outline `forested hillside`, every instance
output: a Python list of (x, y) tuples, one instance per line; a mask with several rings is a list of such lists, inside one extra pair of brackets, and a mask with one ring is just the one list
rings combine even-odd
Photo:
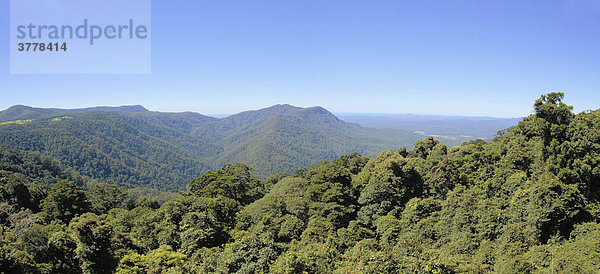
[[(462, 273), (485, 272), (514, 273), (599, 273), (600, 266), (600, 110), (573, 114), (559, 92), (542, 96), (534, 105), (535, 113), (489, 142), (474, 141), (450, 148), (431, 137), (417, 141), (411, 149), (386, 150), (371, 158), (352, 154), (297, 170), (291, 175), (275, 174), (263, 179), (254, 178), (245, 164), (230, 164), (192, 180), (182, 197), (174, 198), (161, 205), (148, 196), (126, 204), (128, 196), (119, 188), (103, 184), (86, 192), (67, 180), (55, 183), (27, 203), (20, 203), (13, 189), (18, 183), (21, 193), (33, 192), (41, 183), (29, 174), (20, 185), (10, 173), (0, 172), (2, 184), (0, 270), (9, 273), (204, 273), (357, 273)], [(29, 156), (17, 153), (12, 163)]]
[(382, 150), (397, 147), (408, 147), (423, 136), (402, 130), (375, 130), (344, 122), (323, 108), (299, 108), (286, 105), (278, 105), (261, 110), (245, 112), (221, 119), (217, 119), (195, 113), (170, 113), (150, 112), (139, 106), (111, 108), (105, 107), (69, 110), (32, 108), (23, 106), (14, 106), (0, 114), (0, 144), (28, 151), (38, 151), (58, 159), (64, 164), (91, 178), (129, 187), (140, 186), (172, 191), (184, 190), (189, 181), (207, 171), (228, 163), (243, 162), (254, 168), (254, 175), (264, 177), (269, 173), (280, 172), (290, 173), (297, 169), (323, 159), (332, 160), (342, 155), (356, 152), (366, 155), (374, 155)]
[(65, 166), (55, 159), (44, 155), (38, 152), (28, 152), (0, 146), (0, 170), (6, 174), (19, 174), (27, 181), (49, 185), (62, 180), (67, 180), (75, 182), (79, 186), (83, 186), (87, 183), (88, 179), (82, 176), (76, 171), (71, 168)]

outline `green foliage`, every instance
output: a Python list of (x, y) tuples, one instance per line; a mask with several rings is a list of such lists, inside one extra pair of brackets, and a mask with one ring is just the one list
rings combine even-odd
[(361, 189), (360, 196), (357, 201), (362, 205), (358, 214), (358, 218), (365, 226), (373, 226), (375, 221), (381, 216), (399, 214), (406, 202), (412, 198), (420, 195), (423, 190), (423, 184), (421, 176), (398, 151), (391, 150), (381, 153), (370, 161), (358, 175), (354, 181), (354, 185)]
[(435, 198), (444, 199), (449, 191), (453, 190), (456, 185), (462, 185), (466, 184), (466, 180), (465, 176), (461, 174), (459, 169), (454, 161), (446, 158), (437, 165), (432, 173), (428, 179), (424, 182), (427, 193)]
[(109, 273), (116, 268), (118, 261), (115, 256), (115, 244), (117, 241), (113, 239), (114, 234), (111, 226), (104, 224), (93, 213), (86, 213), (86, 214), (73, 220), (69, 226), (73, 238), (75, 239), (77, 246), (75, 253), (80, 262), (81, 269), (87, 273)]
[(31, 256), (25, 252), (17, 249), (8, 244), (3, 243), (0, 247), (0, 272), (5, 273), (34, 273), (39, 272), (36, 267), (35, 262)]
[[(170, 195), (145, 189), (128, 190), (114, 185), (86, 181), (87, 190), (79, 188), (78, 184), (65, 180), (65, 169), (60, 165), (38, 163), (46, 157), (14, 150), (2, 162), (8, 170), (0, 170), (0, 272), (14, 273), (381, 273), (598, 273), (600, 269), (600, 186), (600, 110), (573, 115), (562, 101), (562, 94), (554, 93), (542, 97), (534, 105), (535, 113), (489, 142), (479, 140), (448, 148), (431, 137), (416, 142), (413, 150), (400, 149), (383, 151), (373, 158), (352, 154), (316, 163), (291, 175), (275, 174), (264, 180), (253, 177), (248, 166), (241, 164), (226, 164), (222, 169), (206, 173), (190, 182), (189, 191)], [(255, 115), (245, 114), (227, 121), (228, 130), (233, 130)]]
[(288, 251), (280, 255), (272, 265), (269, 271), (276, 273), (329, 273), (333, 271), (335, 262), (338, 260), (339, 254), (331, 241), (323, 242), (317, 241), (319, 242), (300, 243), (296, 243), (291, 246)]
[(308, 184), (306, 180), (300, 178), (286, 177), (273, 186), (270, 192), (264, 197), (245, 207), (237, 214), (237, 230), (247, 230), (252, 228), (252, 232), (271, 239), (278, 242), (288, 242), (294, 239), (298, 239), (304, 229), (308, 211), (308, 201), (305, 197), (305, 190)]
[(305, 176), (309, 183), (307, 187), (305, 196), (308, 200), (309, 215), (313, 218), (319, 218), (331, 225), (331, 229), (338, 229), (346, 226), (356, 213), (356, 192), (352, 186), (352, 175), (348, 165), (350, 162), (344, 157), (331, 163), (323, 162), (308, 170)]
[(534, 105), (535, 115), (540, 118), (543, 119), (552, 124), (568, 124), (573, 115), (571, 112), (573, 108), (572, 106), (569, 106), (562, 102), (564, 97), (564, 93), (558, 92), (553, 92), (546, 95), (542, 95), (540, 98), (535, 101)]
[(185, 267), (187, 258), (187, 256), (181, 253), (173, 251), (172, 247), (164, 245), (146, 254), (139, 254), (135, 252), (131, 252), (125, 255), (120, 261), (117, 273), (176, 273), (182, 273), (189, 269)]
[(221, 196), (236, 200), (243, 205), (246, 205), (261, 197), (264, 193), (264, 188), (260, 180), (251, 177), (250, 173), (251, 169), (245, 165), (240, 163), (226, 165), (220, 170), (216, 172), (209, 172), (191, 181), (189, 185), (190, 192), (198, 196), (215, 198)]
[(198, 249), (204, 247), (212, 247), (221, 245), (227, 242), (230, 237), (229, 232), (235, 224), (235, 215), (239, 210), (240, 206), (239, 202), (229, 198), (223, 197), (212, 198), (204, 197), (197, 197), (194, 195), (189, 195), (184, 197), (172, 200), (162, 205), (158, 212), (162, 222), (157, 224), (157, 237), (160, 244), (167, 244), (175, 248), (179, 248), (186, 254), (192, 254)]
[(60, 181), (52, 186), (48, 193), (47, 197), (42, 201), (41, 205), (42, 213), (46, 220), (50, 221), (53, 220), (59, 220), (66, 224), (68, 224), (72, 218), (78, 215), (90, 211), (91, 205), (88, 200), (86, 193), (78, 188), (73, 182), (67, 181)]
[(88, 180), (73, 169), (62, 164), (56, 159), (43, 155), (38, 152), (28, 152), (10, 148), (0, 145), (0, 170), (3, 171), (0, 177), (10, 176), (10, 174), (16, 174), (25, 180), (38, 183), (52, 184), (62, 180), (67, 180), (72, 181), (81, 186), (85, 184)]
[(553, 178), (546, 178), (542, 177), (540, 182), (534, 183), (530, 186), (526, 185), (521, 189), (515, 190), (508, 209), (510, 213), (510, 222), (515, 222), (527, 224), (524, 228), (527, 238), (534, 242), (531, 244), (546, 243), (553, 235), (558, 235), (566, 238), (573, 229), (573, 225), (586, 220), (588, 216), (585, 210), (584, 199), (575, 186), (562, 184)]
[(347, 250), (344, 254), (342, 259), (336, 263), (336, 268), (334, 273), (391, 273), (395, 270), (392, 254), (388, 251), (384, 250), (380, 247), (375, 239), (365, 239), (360, 241), (352, 248)]
[(39, 211), (38, 205), (39, 203), (29, 190), (28, 183), (22, 174), (17, 174), (9, 172), (4, 171), (0, 173), (0, 200), (16, 208), (26, 208), (35, 211)]
[(220, 257), (221, 259), (222, 269), (226, 269), (230, 273), (267, 273), (271, 264), (275, 261), (280, 254), (280, 248), (271, 240), (258, 236), (242, 232), (234, 242), (225, 245), (223, 252)]
[(120, 208), (124, 207), (128, 199), (127, 188), (114, 185), (104, 184), (95, 184), (90, 191), (90, 200), (94, 211), (100, 214), (105, 213), (114, 208)]

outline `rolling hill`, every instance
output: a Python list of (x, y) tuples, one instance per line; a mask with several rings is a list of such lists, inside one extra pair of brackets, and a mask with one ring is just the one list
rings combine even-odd
[[(263, 109), (245, 112), (218, 119), (192, 112), (168, 113), (148, 111), (141, 106), (101, 107), (78, 109), (44, 109), (18, 105), (0, 112), (0, 144), (28, 151), (37, 151), (56, 158), (66, 165), (91, 178), (131, 187), (149, 187), (157, 189), (175, 191), (184, 189), (189, 181), (209, 170), (216, 169), (227, 163), (242, 162), (254, 168), (254, 174), (261, 177), (276, 171), (290, 172), (324, 159), (334, 159), (342, 155), (356, 152), (370, 157), (382, 150), (401, 147), (409, 147), (424, 136), (399, 129), (373, 129), (340, 120), (334, 115), (321, 107), (301, 108), (288, 105), (277, 105)], [(451, 145), (458, 144), (452, 139), (441, 139)]]
[(337, 114), (339, 118), (345, 121), (359, 124), (365, 127), (384, 129), (382, 128), (390, 128), (403, 129), (413, 132), (417, 132), (427, 136), (445, 136), (445, 137), (464, 141), (478, 138), (489, 140), (496, 136), (496, 132), (515, 125), (523, 118), (506, 118), (484, 117), (458, 116), (426, 115), (404, 114), (359, 114), (345, 113), (343, 114)]

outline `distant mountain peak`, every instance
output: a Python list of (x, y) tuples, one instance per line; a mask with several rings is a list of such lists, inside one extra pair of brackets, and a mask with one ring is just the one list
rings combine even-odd
[(102, 110), (113, 111), (111, 110), (130, 112), (150, 112), (146, 108), (141, 105), (123, 105), (125, 106), (111, 107), (102, 107), (89, 108), (92, 109)]
[(324, 108), (319, 106), (310, 107), (304, 108), (291, 105), (287, 104), (279, 104), (269, 107), (253, 111), (246, 111), (239, 114), (255, 114), (259, 116), (287, 115), (290, 114), (306, 114), (315, 115), (336, 116)]
[(32, 107), (24, 105), (16, 104), (18, 105), (14, 105), (8, 108), (7, 110), (14, 109), (32, 108)]
[(29, 106), (23, 105), (13, 105), (4, 111), (4, 112), (15, 113), (19, 113), (25, 111), (31, 110), (35, 108)]
[(319, 106), (314, 106), (316, 107), (312, 107), (306, 108), (303, 110), (307, 111), (320, 114), (333, 115), (331, 112), (324, 108)]
[(293, 112), (309, 112), (317, 114), (320, 114), (333, 115), (331, 112), (324, 108), (320, 106), (306, 107), (306, 108), (294, 106), (289, 104), (277, 104), (270, 107), (265, 108), (257, 110), (257, 112), (265, 112), (269, 111), (274, 112), (280, 112), (280, 114), (283, 114)]
[(3, 111), (0, 111), (0, 122), (20, 120), (36, 119), (47, 118), (58, 114), (67, 113), (76, 113), (92, 111), (119, 111), (131, 113), (138, 113), (149, 112), (147, 109), (140, 105), (129, 105), (113, 107), (103, 106), (86, 108), (72, 109), (44, 108), (39, 108), (22, 105), (15, 105)]
[(298, 107), (287, 104), (278, 104), (265, 108), (257, 110), (258, 111), (274, 111), (285, 112), (294, 111), (302, 109), (301, 107)]

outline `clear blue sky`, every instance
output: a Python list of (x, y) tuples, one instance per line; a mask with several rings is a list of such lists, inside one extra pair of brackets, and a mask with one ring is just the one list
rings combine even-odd
[(600, 108), (600, 1), (591, 0), (487, 1), (476, 0), (470, 1), (325, 1), (321, 0), (299, 1), (211, 1), (185, 0), (152, 1), (152, 75), (9, 75), (9, 0), (0, 0), (0, 110), (15, 104), (67, 108), (103, 105), (141, 104), (154, 111), (194, 111), (202, 113), (231, 113), (283, 103), (301, 106), (322, 106), (334, 112), (357, 112), (480, 115), (510, 117), (528, 115), (534, 100), (542, 93), (561, 90), (567, 94), (566, 102), (580, 110)]

